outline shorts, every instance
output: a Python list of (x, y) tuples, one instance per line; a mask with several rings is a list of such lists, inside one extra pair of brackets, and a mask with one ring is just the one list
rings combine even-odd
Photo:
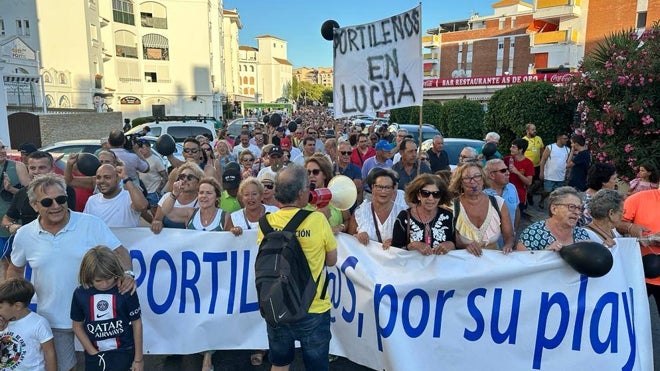
[(152, 192), (154, 193), (147, 193), (146, 198), (148, 202), (149, 207), (151, 208), (156, 207), (158, 206), (158, 202), (160, 198), (160, 195), (156, 192)]
[(300, 341), (303, 357), (304, 365), (307, 370), (326, 371), (329, 369), (329, 343), (331, 338), (330, 327), (330, 311), (323, 313), (308, 313), (306, 317), (298, 322), (274, 327), (267, 325), (267, 329), (269, 344), (269, 359), (271, 364), (275, 366), (285, 366), (291, 364), (295, 356), (295, 340)]
[(89, 355), (85, 352), (85, 371), (110, 371), (115, 370), (126, 371), (130, 370), (134, 359), (134, 348), (129, 351), (120, 351), (116, 350), (112, 351), (101, 352), (95, 355)]
[(543, 181), (544, 191), (550, 193), (551, 192), (560, 187), (564, 186), (565, 182), (563, 181), (559, 181), (545, 180)]
[(57, 370), (69, 370), (76, 366), (77, 361), (76, 360), (74, 344), (74, 334), (72, 330), (68, 329), (52, 329), (54, 347), (57, 360)]

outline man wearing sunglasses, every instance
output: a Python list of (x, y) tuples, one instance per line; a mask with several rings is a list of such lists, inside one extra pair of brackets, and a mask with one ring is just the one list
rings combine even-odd
[[(495, 196), (499, 196), (503, 198), (508, 208), (512, 224), (514, 227), (514, 233), (517, 229), (520, 221), (520, 211), (518, 207), (519, 201), (518, 194), (515, 186), (509, 182), (510, 178), (510, 172), (508, 167), (504, 161), (500, 159), (492, 159), (487, 161), (484, 169), (487, 179), (488, 188), (484, 189), (484, 193)], [(504, 240), (501, 240), (500, 247), (502, 246)]]
[[(138, 227), (141, 213), (148, 208), (148, 203), (141, 189), (134, 184), (132, 180), (125, 175), (123, 167), (120, 166), (116, 168), (108, 164), (100, 166), (97, 170), (95, 178), (97, 188), (99, 192), (88, 199), (83, 212), (87, 214), (94, 215), (100, 218), (110, 227)], [(123, 187), (120, 187), (120, 180), (123, 180)]]
[[(214, 166), (203, 166), (207, 163), (203, 163), (203, 156), (200, 142), (193, 137), (189, 137), (184, 140), (182, 154), (185, 161), (181, 161), (172, 154), (167, 157), (171, 165), (176, 168), (189, 161), (193, 162), (200, 166), (204, 172), (205, 176), (216, 177), (216, 171)], [(174, 172), (171, 171), (169, 181), (171, 185), (177, 180), (172, 178)]]
[(54, 174), (45, 174), (35, 177), (28, 187), (28, 195), (31, 205), (40, 214), (37, 219), (19, 229), (16, 234), (8, 272), (8, 278), (23, 277), (26, 264), (30, 264), (36, 292), (39, 298), (38, 313), (47, 319), (53, 331), (55, 349), (59, 370), (71, 370), (76, 364), (74, 337), (70, 316), (71, 294), (78, 285), (78, 271), (83, 256), (90, 248), (100, 245), (108, 246), (118, 255), (126, 274), (119, 278), (119, 289), (121, 293), (134, 292), (136, 287), (131, 259), (127, 250), (101, 219), (87, 214), (70, 211), (67, 206), (66, 185), (62, 177)]
[(283, 162), (283, 151), (281, 147), (277, 146), (274, 146), (269, 149), (268, 153), (270, 164), (270, 166), (263, 168), (259, 170), (258, 177), (261, 178), (264, 174), (269, 173), (275, 176), (276, 173), (284, 167)]
[(360, 168), (351, 162), (351, 155), (352, 151), (349, 141), (342, 140), (337, 147), (337, 160), (334, 165), (334, 175), (344, 175), (350, 178), (355, 184), (356, 188), (358, 191), (358, 196), (356, 201), (356, 205), (360, 205), (363, 198), (363, 191), (362, 176)]

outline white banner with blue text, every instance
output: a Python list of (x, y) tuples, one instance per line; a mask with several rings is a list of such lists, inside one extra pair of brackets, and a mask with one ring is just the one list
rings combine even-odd
[(406, 12), (370, 23), (334, 29), (333, 49), (334, 67), (334, 117), (338, 118), (359, 115), (376, 116), (376, 112), (396, 108), (422, 105), (423, 96), (423, 74), (421, 40), (421, 5)]
[[(560, 369), (599, 370), (603, 369), (650, 370), (653, 366), (649, 311), (639, 247), (634, 239), (620, 239), (613, 250), (614, 266), (608, 274), (597, 279), (579, 275), (552, 251), (502, 253), (488, 250), (479, 258), (462, 251), (428, 257), (395, 248), (383, 251), (377, 242), (364, 247), (352, 236), (339, 234), (337, 266), (328, 268), (330, 282), (328, 291), (333, 305), (331, 353), (344, 356), (368, 367), (381, 370), (412, 370), (434, 368), (446, 370), (505, 369), (556, 370)], [(182, 354), (214, 349), (267, 349), (266, 325), (258, 313), (253, 267), (257, 249), (255, 231), (247, 231), (238, 238), (229, 233), (165, 229), (157, 236), (146, 228), (112, 229), (131, 252), (143, 315), (145, 354)]]

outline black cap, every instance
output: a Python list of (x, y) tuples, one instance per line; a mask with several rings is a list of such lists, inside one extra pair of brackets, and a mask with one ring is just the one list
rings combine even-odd
[(38, 149), (35, 144), (29, 143), (24, 143), (19, 146), (19, 151), (25, 153), (23, 154), (28, 155), (39, 150)]

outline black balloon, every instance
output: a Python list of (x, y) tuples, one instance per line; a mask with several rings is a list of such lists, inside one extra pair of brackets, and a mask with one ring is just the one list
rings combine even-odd
[(273, 113), (270, 117), (269, 124), (274, 127), (278, 127), (280, 125), (282, 118), (280, 114), (278, 113)]
[(290, 132), (292, 133), (296, 131), (298, 124), (297, 125), (296, 121), (290, 121), (287, 127), (289, 131)]
[(497, 146), (494, 142), (489, 142), (484, 145), (482, 149), (482, 153), (485, 159), (488, 160), (492, 159), (495, 154), (497, 151)]
[(90, 176), (95, 176), (97, 170), (101, 165), (100, 161), (94, 154), (88, 153), (79, 153), (76, 163), (78, 169), (83, 175)]
[(563, 246), (559, 252), (560, 256), (574, 269), (579, 273), (591, 277), (600, 277), (606, 275), (612, 267), (613, 263), (613, 258), (611, 253), (608, 248), (601, 244), (591, 241), (582, 241), (571, 245)]
[(324, 39), (329, 40), (327, 41), (332, 41), (334, 37), (334, 29), (340, 27), (338, 23), (334, 20), (327, 20), (322, 24), (321, 29), (321, 33)]
[(642, 257), (644, 271), (645, 277), (651, 279), (660, 276), (660, 255), (653, 254), (649, 254)]
[(268, 123), (270, 119), (270, 116), (268, 115), (264, 115), (263, 117), (263, 121), (264, 123)]
[(171, 135), (167, 134), (163, 134), (156, 140), (155, 147), (156, 151), (160, 154), (164, 156), (168, 156), (176, 152), (176, 144), (174, 139)]
[(301, 125), (303, 123), (303, 119), (301, 117), (297, 117), (295, 120), (295, 121), (297, 125)]

